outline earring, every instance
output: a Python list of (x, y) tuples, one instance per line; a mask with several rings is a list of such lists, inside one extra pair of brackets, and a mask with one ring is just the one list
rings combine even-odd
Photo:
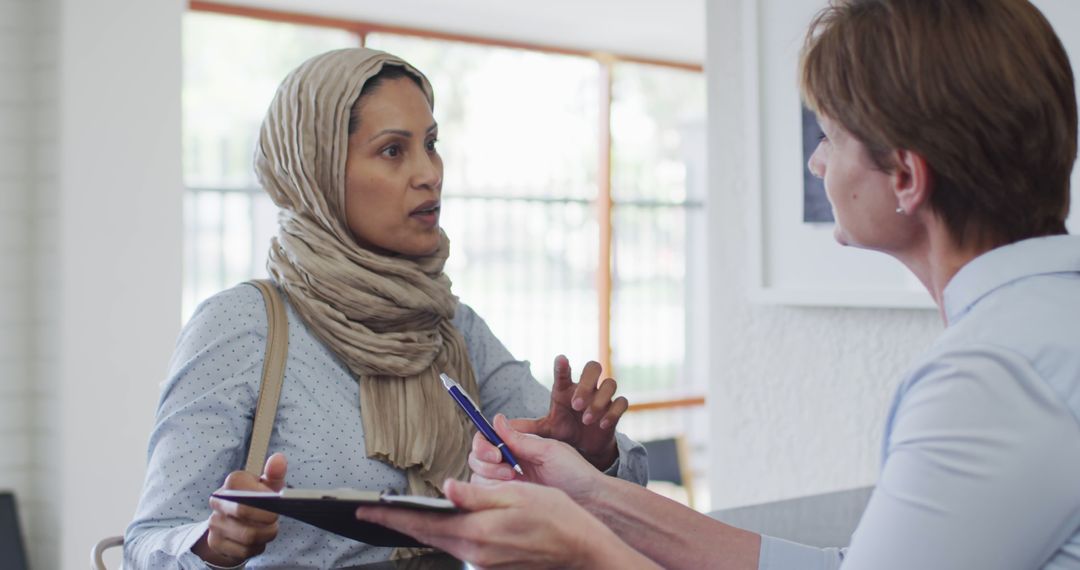
[(905, 215), (907, 213), (906, 212), (903, 207), (897, 207), (896, 210), (895, 210), (897, 214)]

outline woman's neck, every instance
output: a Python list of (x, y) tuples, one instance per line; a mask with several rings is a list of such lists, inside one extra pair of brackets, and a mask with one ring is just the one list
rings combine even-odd
[(894, 254), (920, 281), (930, 294), (938, 307), (941, 318), (945, 325), (949, 325), (944, 305), (944, 291), (947, 285), (963, 266), (991, 248), (987, 247), (969, 246), (959, 247), (941, 222), (935, 219), (926, 225), (925, 237), (905, 251)]

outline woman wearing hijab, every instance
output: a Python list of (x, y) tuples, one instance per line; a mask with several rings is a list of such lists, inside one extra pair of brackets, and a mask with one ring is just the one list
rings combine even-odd
[(575, 384), (565, 357), (555, 359), (556, 386), (551, 393), (532, 377), (527, 364), (514, 359), (478, 316), (452, 294), (450, 281), (443, 271), (450, 244), (438, 224), (442, 178), (431, 87), (420, 72), (394, 56), (364, 48), (329, 52), (303, 63), (280, 85), (262, 127), (254, 161), (259, 181), (280, 208), (280, 231), (271, 244), (268, 269), (288, 304), (289, 346), (283, 388), (264, 473), (259, 477), (237, 470), (242, 465), (261, 378), (267, 322), (262, 297), (253, 286), (240, 285), (204, 301), (181, 334), (162, 393), (150, 444), (148, 472), (138, 511), (125, 537), (125, 559), (135, 567), (332, 567), (386, 559), (390, 553), (273, 514), (209, 497), (215, 489), (280, 490), (285, 484), (305, 488), (398, 489), (412, 494), (437, 495), (445, 478), (467, 479), (472, 426), (438, 379), (440, 372), (456, 378), (489, 417), (497, 413), (515, 417), (520, 428), (569, 443), (598, 470), (643, 484), (646, 478), (643, 449), (614, 430), (627, 405), (624, 397), (613, 400), (615, 382), (598, 383), (599, 365), (590, 362)]
[[(938, 305), (946, 330), (910, 368), (899, 386), (885, 424), (881, 470), (874, 492), (847, 549), (805, 546), (731, 527), (640, 489), (594, 477), (562, 443), (517, 435), (501, 417), (494, 425), (532, 480), (558, 489), (511, 481), (490, 486), (448, 481), (445, 494), (469, 514), (436, 517), (361, 508), (360, 518), (385, 524), (486, 567), (645, 568), (705, 568), (739, 570), (1080, 569), (1080, 238), (1066, 234), (1071, 176), (1077, 155), (1077, 96), (1072, 69), (1063, 46), (1044, 16), (1028, 0), (836, 0), (814, 20), (802, 53), (801, 84), (803, 98), (818, 115), (825, 135), (809, 162), (811, 172), (822, 178), (836, 217), (835, 236), (839, 243), (883, 252), (901, 261), (919, 278)], [(476, 440), (472, 462), (476, 479), (504, 481), (514, 477), (494, 459), (492, 446)]]

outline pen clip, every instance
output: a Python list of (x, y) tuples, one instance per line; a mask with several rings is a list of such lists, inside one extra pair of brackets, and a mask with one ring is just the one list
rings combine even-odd
[(453, 388), (457, 388), (458, 393), (466, 399), (475, 410), (479, 411), (480, 409), (476, 402), (471, 397), (463, 388), (460, 384), (446, 374), (441, 372), (439, 376), (445, 388), (450, 392)]
[(459, 384), (445, 373), (440, 373), (439, 376), (445, 388), (449, 390), (454, 387), (461, 388)]

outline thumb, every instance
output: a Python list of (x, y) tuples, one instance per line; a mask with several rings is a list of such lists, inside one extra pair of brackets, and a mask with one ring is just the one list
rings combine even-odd
[(517, 457), (535, 463), (539, 463), (546, 450), (548, 440), (534, 434), (521, 432), (515, 429), (504, 415), (498, 414), (495, 418), (494, 428), (497, 433)]
[(287, 469), (287, 461), (286, 456), (282, 453), (278, 452), (270, 456), (267, 460), (260, 481), (274, 491), (280, 491), (285, 485), (285, 480)]
[(469, 483), (452, 479), (448, 479), (444, 482), (443, 491), (447, 498), (459, 508), (469, 512), (511, 507), (513, 503), (509, 489), (504, 485), (495, 485), (487, 486)]

